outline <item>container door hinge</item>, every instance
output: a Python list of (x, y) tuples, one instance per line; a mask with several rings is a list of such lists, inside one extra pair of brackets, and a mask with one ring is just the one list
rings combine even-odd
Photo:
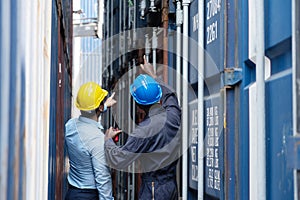
[(287, 142), (287, 146), (286, 144), (287, 150), (286, 154), (287, 158), (287, 166), (294, 169), (300, 169), (300, 136), (298, 135), (296, 136), (292, 136), (288, 137)]
[(242, 80), (242, 69), (240, 68), (225, 68), (224, 71), (224, 85), (227, 86), (232, 86), (236, 84)]

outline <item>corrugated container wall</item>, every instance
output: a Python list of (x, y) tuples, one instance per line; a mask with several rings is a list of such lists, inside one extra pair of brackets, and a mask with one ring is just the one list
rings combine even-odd
[[(295, 0), (282, 1), (278, 0), (198, 0), (158, 1), (135, 0), (127, 1), (116, 0), (104, 2), (103, 51), (103, 64), (105, 71), (102, 84), (109, 89), (113, 89), (114, 83), (118, 84), (118, 107), (129, 108), (128, 104), (122, 104), (128, 97), (126, 87), (130, 82), (135, 72), (117, 83), (121, 76), (142, 62), (141, 58), (144, 53), (156, 64), (160, 63), (157, 57), (165, 64), (173, 65), (182, 77), (176, 78), (177, 90), (181, 100), (183, 109), (182, 122), (183, 143), (189, 141), (189, 151), (182, 158), (178, 172), (181, 177), (177, 180), (182, 199), (298, 199), (299, 193), (300, 162), (299, 145), (299, 107), (299, 54), (300, 39), (299, 32), (299, 1)], [(127, 194), (128, 199), (134, 199), (139, 189), (139, 177), (134, 174), (126, 176), (120, 172), (115, 172), (113, 177), (114, 193), (117, 197), (123, 197)], [(154, 45), (150, 48), (149, 38), (154, 41), (151, 35), (134, 31), (143, 27), (165, 27), (168, 22), (169, 28), (162, 41), (163, 45), (169, 47), (168, 52), (161, 53)], [(181, 79), (185, 79), (191, 86), (199, 99), (190, 98), (191, 94)], [(120, 112), (121, 126), (128, 124), (128, 128), (133, 126), (125, 120), (127, 116)], [(161, 12), (151, 12), (151, 1)], [(173, 78), (170, 71), (163, 72)], [(125, 139), (118, 143), (123, 144)]]
[(70, 114), (70, 81), (71, 63), (72, 57), (70, 49), (72, 40), (70, 40), (72, 33), (71, 22), (71, 1), (48, 0), (42, 1), (35, 0), (31, 1), (12, 0), (0, 2), (0, 88), (1, 93), (0, 104), (0, 159), (1, 163), (0, 174), (0, 199), (55, 199), (62, 195), (63, 171), (64, 150), (63, 145), (64, 121)]
[[(91, 34), (90, 36), (80, 37), (74, 37), (73, 40), (74, 47), (73, 50), (74, 57), (73, 68), (73, 85), (72, 92), (73, 90), (72, 102), (76, 99), (77, 92), (80, 86), (85, 83), (91, 81), (95, 82), (102, 85), (102, 62), (101, 53), (102, 49), (101, 42), (101, 38), (97, 38)], [(102, 4), (103, 2), (99, 0), (91, 0), (87, 1), (74, 1), (73, 6), (75, 11), (82, 10), (81, 14), (73, 13), (74, 23), (78, 24), (91, 23), (96, 23), (98, 16), (98, 3)], [(72, 103), (72, 116), (78, 116), (80, 113), (78, 109), (74, 105), (74, 103)], [(101, 7), (100, 10), (101, 13)]]

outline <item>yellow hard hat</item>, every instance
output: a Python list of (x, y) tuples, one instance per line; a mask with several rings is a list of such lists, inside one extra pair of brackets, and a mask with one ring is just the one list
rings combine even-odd
[(93, 110), (99, 107), (100, 104), (106, 96), (107, 96), (108, 92), (100, 87), (97, 83), (93, 82), (87, 82), (81, 86), (77, 94), (76, 103), (76, 107), (81, 110), (86, 111)]

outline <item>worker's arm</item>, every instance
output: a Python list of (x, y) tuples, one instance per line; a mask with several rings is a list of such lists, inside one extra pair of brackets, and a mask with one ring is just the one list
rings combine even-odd
[(147, 148), (146, 139), (142, 138), (138, 138), (130, 136), (129, 136), (124, 146), (120, 147), (115, 144), (112, 138), (106, 138), (105, 145), (105, 154), (107, 162), (109, 166), (115, 169), (122, 170), (127, 170), (127, 167), (135, 160), (139, 157), (141, 152), (142, 152)]
[(165, 109), (169, 109), (168, 108), (175, 110), (173, 111), (180, 115), (181, 114), (181, 110), (179, 106), (178, 99), (175, 90), (171, 87), (158, 78), (154, 79), (158, 82), (161, 87), (162, 91), (162, 96), (160, 100), (162, 105)]
[[(162, 106), (168, 111), (172, 111), (168, 113), (170, 113), (175, 116), (174, 120), (179, 122), (180, 124), (180, 118), (181, 112), (175, 90), (171, 87), (158, 78), (155, 73), (153, 65), (147, 62), (145, 55), (144, 57), (144, 64), (142, 64), (140, 65), (143, 71), (145, 72), (156, 80), (160, 85), (162, 89), (162, 95), (161, 100)], [(176, 116), (176, 115), (180, 117), (179, 118), (177, 117)]]
[(109, 168), (108, 167), (106, 162), (105, 157), (103, 142), (103, 135), (99, 135), (102, 133), (98, 133), (100, 134), (96, 136), (90, 142), (88, 147), (90, 151), (89, 151), (91, 155), (96, 185), (99, 195), (99, 199), (103, 199), (112, 200), (114, 199), (112, 195), (112, 182)]

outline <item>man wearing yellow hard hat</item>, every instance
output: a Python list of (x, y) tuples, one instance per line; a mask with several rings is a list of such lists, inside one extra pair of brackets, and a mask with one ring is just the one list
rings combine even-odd
[(69, 157), (70, 169), (68, 177), (69, 188), (65, 200), (74, 199), (113, 199), (112, 192), (112, 185), (110, 172), (105, 160), (104, 147), (104, 135), (102, 131), (103, 128), (98, 121), (99, 116), (109, 108), (115, 104), (114, 93), (106, 99), (108, 92), (100, 87), (101, 86), (93, 82), (88, 82), (81, 86), (78, 92), (75, 104), (82, 114), (77, 118), (70, 119), (65, 126), (66, 130), (65, 139)]

